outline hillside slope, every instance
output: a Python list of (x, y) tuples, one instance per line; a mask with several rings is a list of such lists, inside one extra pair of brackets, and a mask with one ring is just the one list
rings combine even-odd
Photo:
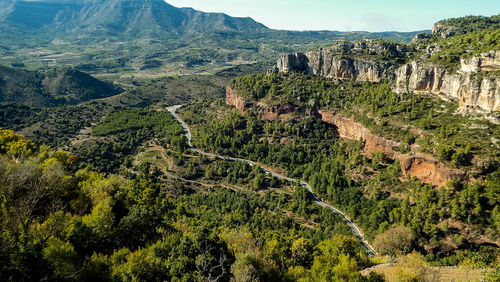
[(38, 107), (47, 107), (63, 105), (73, 105), (89, 100), (107, 97), (120, 93), (121, 89), (108, 83), (96, 79), (89, 75), (73, 69), (63, 69), (44, 72), (35, 72), (0, 66), (0, 102), (9, 102)]

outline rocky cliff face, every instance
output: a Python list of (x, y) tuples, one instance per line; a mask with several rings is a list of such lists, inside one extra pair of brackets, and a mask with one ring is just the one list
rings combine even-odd
[(326, 50), (319, 50), (321, 51), (307, 53), (310, 62), (309, 66), (311, 74), (319, 75), (331, 78), (343, 80), (348, 80), (353, 79), (357, 81), (381, 82), (387, 79), (392, 81), (394, 77), (393, 72), (389, 71), (394, 67), (391, 63), (374, 61), (368, 59), (347, 57), (338, 57)]
[(392, 148), (400, 145), (396, 142), (380, 137), (372, 133), (360, 123), (354, 121), (354, 120), (335, 113), (331, 111), (318, 110), (323, 122), (333, 125), (336, 129), (340, 137), (352, 140), (363, 140), (365, 143), (365, 153), (369, 155), (380, 151), (384, 152), (385, 156), (392, 159), (396, 157), (397, 153)]
[(400, 154), (398, 157), (401, 169), (404, 175), (409, 175), (412, 177), (416, 177), (424, 183), (428, 183), (439, 186), (443, 186), (450, 180), (468, 180), (466, 173), (460, 170), (449, 167), (435, 159), (424, 156), (413, 156)]
[(291, 53), (293, 54), (288, 54), (284, 55), (278, 60), (277, 65), (280, 72), (284, 72), (287, 73), (291, 71), (302, 71), (309, 72), (309, 61), (307, 56), (301, 53)]
[(489, 75), (488, 72), (500, 70), (500, 51), (492, 51), (467, 60), (461, 60), (461, 66), (460, 70), (453, 72), (437, 67), (433, 65), (416, 61), (410, 63), (402, 66), (396, 70), (396, 84), (394, 90), (399, 93), (404, 92), (427, 93), (438, 94), (457, 99), (462, 110), (480, 110), (485, 112), (500, 111), (500, 78), (497, 76)]
[[(285, 55), (278, 60), (277, 71), (282, 72), (301, 71), (334, 79), (379, 82), (386, 80), (395, 82), (394, 91), (399, 93), (403, 92), (426, 93), (436, 94), (444, 98), (453, 98), (458, 100), (462, 112), (479, 111), (489, 113), (500, 111), (500, 76), (491, 73), (500, 71), (500, 51), (491, 51), (470, 59), (462, 60), (460, 69), (456, 71), (450, 71), (432, 64), (419, 61), (415, 61), (405, 64), (398, 63), (409, 56), (410, 52), (404, 46), (375, 43), (368, 42), (349, 43), (341, 44), (328, 48), (311, 51), (306, 54), (297, 53)], [(381, 59), (381, 55), (386, 59)], [(434, 51), (429, 50), (430, 54)]]
[[(408, 54), (408, 47), (400, 45), (388, 44), (367, 40), (362, 42), (348, 43), (339, 44), (332, 47), (311, 51), (306, 54), (299, 53), (283, 55), (278, 61), (277, 66), (279, 72), (302, 71), (335, 79), (346, 80), (354, 79), (357, 81), (381, 82), (385, 79), (392, 81), (394, 78), (394, 69), (401, 64), (396, 62), (398, 58), (405, 58)], [(380, 59), (383, 56), (384, 60)]]
[(252, 102), (247, 101), (237, 94), (236, 94), (234, 90), (228, 86), (226, 88), (226, 103), (227, 105), (231, 105), (235, 107), (241, 112), (243, 112), (246, 108), (251, 106)]
[(364, 152), (368, 155), (382, 151), (386, 157), (399, 160), (401, 169), (404, 175), (408, 175), (412, 177), (416, 177), (425, 183), (440, 186), (444, 186), (448, 180), (467, 180), (467, 176), (465, 172), (458, 169), (454, 169), (444, 164), (433, 158), (427, 156), (404, 154), (395, 151), (393, 148), (400, 145), (398, 143), (376, 135), (366, 128), (360, 123), (354, 121), (354, 120), (335, 113), (331, 111), (324, 111), (320, 110), (319, 113), (323, 121), (335, 127), (340, 137), (352, 140), (362, 140), (364, 143)]

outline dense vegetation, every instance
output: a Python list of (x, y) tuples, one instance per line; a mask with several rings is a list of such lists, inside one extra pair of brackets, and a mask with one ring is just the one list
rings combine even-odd
[(490, 16), (492, 17), (476, 16), (469, 16), (457, 18), (452, 18), (440, 21), (436, 25), (440, 26), (447, 30), (449, 29), (453, 31), (457, 34), (462, 34), (474, 32), (480, 30), (496, 30), (500, 29), (500, 15)]
[[(489, 277), (493, 282), (499, 280), (500, 192), (499, 154), (495, 141), (500, 134), (499, 125), (456, 114), (457, 104), (426, 95), (393, 94), (388, 83), (339, 82), (306, 74), (258, 74), (281, 53), (304, 50), (340, 40), (373, 37), (406, 41), (415, 33), (382, 33), (296, 32), (267, 30), (248, 19), (225, 28), (226, 21), (214, 23), (227, 30), (208, 30), (168, 36), (154, 24), (142, 35), (132, 25), (128, 35), (115, 28), (130, 24), (123, 18), (119, 25), (93, 32), (92, 38), (65, 36), (52, 41), (23, 27), (23, 38), (17, 39), (20, 30), (0, 24), (0, 33), (5, 35), (0, 48), (0, 59), (17, 67), (46, 68), (52, 63), (72, 65), (118, 82), (128, 90), (119, 95), (119, 88), (72, 69), (28, 71), (0, 66), (0, 95), (5, 103), (0, 104), (0, 127), (12, 129), (33, 139), (35, 143), (9, 130), (0, 130), (0, 281), (64, 280), (68, 281), (383, 281), (381, 275), (359, 273), (382, 258), (368, 259), (365, 250), (339, 215), (314, 203), (307, 189), (264, 173), (260, 166), (199, 155), (188, 149), (182, 128), (164, 107), (196, 101), (180, 111), (193, 130), (193, 144), (206, 151), (254, 160), (267, 168), (308, 182), (321, 200), (342, 210), (363, 230), (363, 235), (379, 252), (403, 265), (397, 272), (397, 281), (422, 281), (429, 278), (430, 266), (460, 266), (495, 269)], [(451, 168), (468, 171), (469, 182), (451, 181), (439, 188), (402, 175), (399, 160), (388, 159), (382, 152), (366, 155), (362, 141), (340, 139), (335, 128), (321, 121), (317, 109), (331, 111), (360, 123), (373, 133), (395, 141), (395, 152), (432, 155)], [(455, 68), (460, 59), (499, 48), (499, 16), (489, 17), (470, 17), (442, 21), (443, 31), (455, 33), (450, 37), (423, 38), (408, 46), (416, 55), (431, 43), (437, 47), (429, 61)], [(243, 113), (223, 104), (224, 86), (228, 84), (245, 99), (255, 103)], [(397, 65), (408, 59), (387, 52), (340, 54), (380, 60)], [(378, 39), (379, 43), (399, 52), (395, 42)], [(278, 117), (260, 110), (265, 105), (275, 108)], [(230, 67), (232, 62), (255, 61), (259, 63)], [(209, 72), (216, 75), (176, 75)], [(34, 18), (27, 26), (47, 18)], [(141, 36), (155, 34), (156, 40)], [(412, 266), (419, 270), (407, 275)], [(80, 102), (105, 97), (97, 101)]]
[(98, 122), (110, 112), (120, 110), (120, 107), (112, 107), (108, 105), (96, 102), (90, 102), (87, 104), (82, 104), (75, 106), (70, 106), (50, 108), (34, 108), (13, 104), (0, 104), (0, 127), (14, 130), (30, 137), (40, 143), (60, 148), (67, 147), (71, 144), (71, 139), (78, 135), (79, 132), (86, 127), (89, 127)]
[(500, 50), (500, 29), (494, 30), (481, 30), (461, 35), (456, 35), (449, 38), (438, 40), (436, 43), (440, 51), (433, 54), (429, 59), (432, 62), (449, 66), (455, 66), (459, 63), (461, 58), (469, 58), (473, 56), (493, 50)]
[(459, 65), (460, 59), (469, 58), (473, 56), (493, 50), (500, 50), (500, 15), (496, 15), (491, 17), (473, 16), (443, 20), (435, 24), (436, 31), (431, 38), (420, 39), (415, 42), (420, 49), (424, 49), (429, 45), (433, 50), (428, 60), (433, 63), (444, 66), (451, 69), (456, 69)]
[[(462, 226), (471, 225), (476, 230), (489, 230), (484, 234), (490, 238), (497, 238), (500, 230), (498, 224), (498, 184), (500, 180), (498, 171), (489, 175), (485, 182), (475, 182), (468, 184), (451, 183), (447, 186), (437, 190), (428, 185), (422, 185), (416, 180), (400, 182), (401, 173), (398, 162), (386, 159), (382, 154), (374, 154), (370, 159), (362, 155), (362, 143), (353, 141), (347, 142), (338, 139), (334, 130), (320, 121), (318, 117), (299, 114), (284, 121), (262, 122), (257, 111), (249, 110), (244, 115), (222, 108), (211, 114), (209, 103), (193, 107), (185, 114), (187, 122), (195, 122), (194, 143), (199, 147), (225, 155), (231, 155), (250, 159), (285, 170), (289, 176), (307, 180), (318, 194), (346, 212), (360, 225), (368, 238), (373, 238), (382, 233), (390, 226), (407, 226), (417, 235), (410, 245), (425, 253), (430, 253), (427, 259), (447, 265), (459, 263), (465, 259), (474, 257), (478, 264), (493, 264), (496, 249), (477, 245), (462, 236), (460, 225), (452, 228), (448, 225), (461, 221)], [(273, 84), (267, 89), (295, 89), (302, 94), (283, 94), (280, 101), (297, 101), (296, 97), (300, 95), (302, 101), (308, 101), (307, 93), (319, 93), (313, 87), (320, 84), (304, 84), (312, 87), (301, 92), (301, 88), (292, 82), (305, 79), (297, 76), (290, 80), (289, 88), (283, 87)], [(345, 91), (343, 100), (348, 106), (351, 100), (359, 106), (363, 104), (362, 99), (353, 98), (355, 92)], [(383, 85), (355, 89), (362, 92), (358, 95), (372, 95), (363, 91), (375, 91), (387, 87)], [(266, 88), (265, 80), (247, 83), (257, 89)], [(453, 247), (443, 242), (451, 238), (459, 247)], [(233, 86), (245, 79), (251, 80), (254, 76), (238, 79)], [(423, 250), (425, 245), (433, 248), (431, 252)], [(277, 96), (271, 96), (267, 101), (275, 101)], [(224, 119), (219, 116), (221, 112), (226, 112)], [(335, 93), (327, 88), (324, 93)], [(280, 79), (270, 76), (269, 81)], [(376, 104), (381, 100), (372, 99)], [(420, 97), (424, 101), (430, 98)], [(219, 118), (215, 119), (215, 113)]]
[[(88, 144), (83, 144), (77, 149), (85, 163), (93, 165), (98, 171), (111, 172), (116, 172), (123, 163), (127, 156), (133, 156), (138, 152), (139, 148), (144, 142), (153, 138), (165, 146), (171, 146), (177, 150), (182, 151), (186, 146), (185, 139), (182, 128), (173, 118), (168, 112), (162, 111), (137, 110), (126, 110), (112, 113), (103, 120), (102, 122), (92, 129), (92, 135), (102, 138), (96, 138)], [(130, 166), (130, 157), (124, 166)]]
[[(330, 237), (322, 230), (302, 227), (278, 213), (272, 213), (277, 207), (300, 202), (301, 196), (286, 199), (270, 197), (257, 197), (250, 194), (223, 189), (213, 193), (171, 198), (154, 180), (146, 176), (133, 180), (127, 180), (117, 175), (104, 175), (88, 169), (77, 170), (76, 157), (63, 151), (53, 151), (45, 146), (37, 147), (30, 141), (9, 131), (0, 131), (0, 142), (2, 146), (0, 168), (2, 207), (0, 214), (1, 228), (0, 277), (7, 280), (89, 280), (109, 281), (150, 280), (213, 280), (228, 281), (232, 277), (238, 280), (321, 280), (325, 279), (364, 280), (357, 270), (369, 263), (361, 247), (354, 238), (342, 236)], [(369, 281), (380, 281), (380, 277), (371, 275)]]
[[(495, 145), (491, 141), (491, 136), (500, 136), (500, 129), (498, 125), (485, 121), (471, 119), (454, 114), (458, 105), (452, 102), (443, 102), (439, 98), (427, 95), (397, 94), (393, 92), (388, 84), (353, 83), (355, 82), (339, 84), (334, 81), (321, 77), (296, 73), (288, 75), (284, 74), (272, 75), (258, 74), (236, 78), (230, 86), (246, 99), (261, 101), (271, 106), (276, 104), (287, 105), (297, 109), (318, 108), (328, 109), (354, 118), (375, 133), (402, 144), (396, 149), (402, 152), (419, 151), (432, 154), (445, 162), (451, 162), (453, 166), (472, 166), (471, 159), (476, 156), (485, 161), (480, 169), (485, 170), (495, 170), (498, 165), (499, 155)], [(416, 142), (419, 146), (413, 146)]]

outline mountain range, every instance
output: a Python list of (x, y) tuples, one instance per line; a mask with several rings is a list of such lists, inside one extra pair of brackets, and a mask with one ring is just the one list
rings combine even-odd
[(204, 32), (211, 30), (222, 30), (244, 32), (261, 32), (269, 29), (265, 26), (249, 18), (236, 18), (220, 13), (206, 13), (187, 8), (177, 8), (168, 4), (161, 0), (60, 0), (21, 1), (4, 1), (0, 4), (3, 11), (0, 15), (2, 22), (10, 26), (29, 31), (50, 31), (55, 34), (62, 33), (75, 35), (85, 33), (90, 33), (108, 35), (118, 35), (126, 33), (128, 35), (179, 35)]

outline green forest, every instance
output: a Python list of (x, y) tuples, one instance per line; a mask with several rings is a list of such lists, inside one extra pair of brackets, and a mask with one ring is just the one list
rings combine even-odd
[[(489, 175), (486, 182), (475, 182), (465, 185), (458, 182), (451, 182), (437, 190), (416, 180), (403, 182), (399, 181), (400, 175), (399, 163), (385, 158), (383, 154), (375, 155), (370, 159), (362, 154), (362, 143), (354, 141), (345, 142), (336, 138), (334, 130), (314, 116), (294, 119), (289, 122), (263, 122), (250, 112), (243, 116), (231, 110), (226, 117), (219, 121), (207, 117), (206, 125), (194, 132), (195, 145), (210, 151), (256, 160), (270, 166), (284, 169), (289, 176), (306, 180), (312, 185), (315, 192), (348, 213), (363, 229), (367, 237), (372, 239), (385, 232), (393, 225), (407, 226), (415, 233), (418, 240), (414, 240), (411, 245), (418, 249), (431, 244), (435, 249), (437, 256), (429, 255), (428, 259), (444, 265), (454, 265), (459, 263), (469, 255), (487, 265), (495, 262), (495, 255), (490, 257), (491, 252), (497, 252), (496, 248), (482, 247), (462, 241), (462, 245), (458, 251), (454, 251), (441, 242), (455, 232), (460, 236), (458, 231), (441, 224), (444, 219), (448, 219), (474, 225), (479, 229), (486, 229), (490, 237), (498, 236), (499, 228), (498, 191), (499, 175), (498, 171)], [(373, 175), (363, 179), (358, 175)], [(286, 143), (279, 142), (287, 138)]]
[(320, 280), (335, 277), (342, 280), (357, 281), (381, 281), (381, 276), (374, 275), (364, 278), (357, 271), (371, 264), (355, 238), (323, 232), (321, 228), (306, 228), (275, 212), (281, 206), (302, 206), (306, 200), (299, 190), (291, 197), (275, 197), (269, 194), (263, 197), (222, 188), (215, 193), (186, 195), (178, 198), (170, 197), (155, 180), (146, 175), (130, 181), (119, 175), (98, 173), (89, 167), (77, 169), (78, 156), (62, 151), (55, 151), (46, 146), (39, 146), (8, 130), (2, 130), (0, 134), (1, 158), (0, 172), (2, 179), (11, 179), (1, 183), (2, 202), (0, 216), (2, 224), (0, 242), (2, 248), (0, 276), (8, 280), (39, 280), (158, 281), (169, 280), (184, 281), (216, 279), (227, 282), (231, 276), (237, 279), (287, 280), (304, 279)]

